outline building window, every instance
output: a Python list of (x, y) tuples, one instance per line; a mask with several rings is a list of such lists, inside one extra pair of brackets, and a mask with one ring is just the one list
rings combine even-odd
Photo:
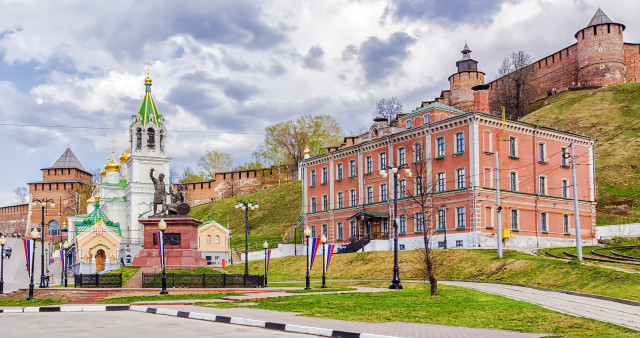
[(416, 196), (422, 196), (423, 192), (422, 178), (419, 176), (417, 176), (415, 180), (415, 190)]
[(355, 238), (356, 236), (356, 222), (354, 221), (350, 221), (350, 236), (351, 238)]
[(456, 153), (463, 153), (464, 151), (464, 133), (462, 132), (455, 134), (456, 146)]
[(568, 155), (567, 150), (566, 148), (561, 148), (561, 166), (566, 167), (567, 165), (567, 159)]
[(539, 162), (544, 163), (546, 163), (546, 147), (545, 143), (540, 142), (538, 146), (538, 150)]
[(539, 179), (539, 183), (540, 195), (547, 195), (546, 190), (546, 177), (541, 176)]
[(486, 131), (486, 129), (483, 134), (483, 152), (488, 153), (493, 153), (492, 140), (492, 134), (490, 131)]
[(366, 172), (367, 174), (371, 174), (373, 171), (373, 161), (372, 156), (367, 156), (366, 159)]
[(399, 148), (398, 151), (398, 158), (399, 162), (398, 165), (403, 165), (406, 163), (406, 159), (405, 148)]
[(385, 235), (389, 233), (389, 223), (388, 219), (383, 219), (383, 226), (382, 231)]
[(510, 190), (515, 192), (516, 190), (517, 192), (517, 172), (511, 172), (510, 175)]
[(311, 170), (311, 174), (310, 185), (312, 187), (316, 185), (316, 170)]
[(400, 197), (398, 198), (405, 198), (406, 196), (406, 180), (400, 180), (399, 189), (399, 193)]
[(456, 247), (462, 247), (463, 245), (463, 240), (456, 240)]
[(517, 157), (517, 139), (514, 137), (510, 137), (509, 140), (509, 156), (512, 157)]
[(53, 220), (48, 223), (48, 235), (51, 236), (59, 236), (60, 227), (58, 222), (54, 220)]
[(387, 188), (387, 184), (381, 184), (380, 187), (380, 198), (381, 202), (386, 202), (387, 200), (387, 193), (388, 195)]
[(429, 123), (431, 122), (430, 115), (431, 114), (428, 114), (424, 116), (424, 121), (425, 123)]
[(343, 200), (343, 192), (338, 192), (337, 195), (337, 208), (342, 208), (344, 207)]
[(337, 180), (343, 180), (343, 166), (340, 162), (338, 165), (337, 163)]
[(317, 237), (316, 234), (316, 227), (317, 226), (313, 225), (311, 227), (312, 236), (310, 236), (314, 238)]
[(446, 177), (445, 172), (441, 172), (437, 173), (437, 191), (440, 192), (445, 191), (446, 189)]
[(311, 212), (314, 213), (317, 211), (316, 206), (316, 199), (317, 198), (313, 197), (311, 199)]
[(423, 157), (423, 153), (422, 146), (420, 143), (416, 143), (414, 146), (414, 163), (415, 161), (417, 163), (422, 162)]
[(445, 155), (445, 141), (444, 137), (440, 137), (436, 139), (437, 143), (437, 146), (436, 155), (438, 158), (446, 156)]
[(205, 243), (208, 244), (212, 243), (211, 242), (211, 236), (209, 235), (207, 235), (205, 239)]
[(328, 229), (327, 224), (323, 224), (322, 227), (322, 235), (326, 237), (327, 239), (328, 237)]
[(438, 209), (438, 230), (444, 230), (446, 227), (446, 209), (442, 208), (443, 209)]
[(484, 186), (486, 187), (493, 188), (493, 181), (492, 168), (488, 167), (485, 167), (484, 170)]
[(387, 168), (387, 161), (386, 152), (381, 152), (379, 156), (380, 156), (380, 169), (382, 170), (386, 170)]
[(418, 232), (422, 232), (424, 228), (424, 214), (422, 213), (417, 213), (416, 216), (416, 227), (415, 231)]
[(562, 197), (564, 198), (568, 198), (568, 187), (569, 189), (568, 181), (566, 180), (562, 180)]
[(488, 205), (485, 209), (485, 227), (488, 228), (494, 228), (494, 218), (493, 207), (489, 206)]
[(519, 220), (518, 210), (516, 209), (512, 209), (511, 212), (511, 229), (514, 230), (518, 230), (519, 228), (518, 220)]
[(349, 162), (350, 166), (350, 177), (355, 177), (356, 175), (356, 161), (354, 160), (352, 160)]
[(343, 223), (339, 222), (338, 224), (337, 222), (337, 230), (338, 240), (342, 240), (343, 238)]
[(323, 211), (327, 211), (328, 209), (328, 197), (327, 195), (323, 195), (322, 198), (322, 207)]
[(326, 184), (328, 181), (328, 168), (324, 167), (322, 169), (322, 184)]
[(456, 169), (456, 188), (459, 189), (464, 189), (465, 187), (465, 169), (463, 168), (458, 168), (460, 169)]
[(355, 206), (357, 205), (356, 194), (356, 190), (350, 190), (350, 198), (351, 206)]
[(548, 232), (548, 221), (547, 216), (549, 215), (545, 212), (542, 212), (540, 215), (541, 227), (541, 231), (544, 232)]
[(373, 187), (370, 186), (366, 188), (367, 198), (367, 202), (368, 204), (372, 204), (373, 202)]
[(400, 218), (400, 226), (399, 233), (403, 233), (402, 234), (406, 233), (406, 215), (401, 215)]
[(214, 242), (215, 244), (219, 244), (220, 242), (220, 238), (217, 234), (214, 238)]
[(456, 208), (456, 227), (459, 228), (465, 228), (466, 226), (465, 211), (465, 207), (460, 207)]
[(406, 123), (406, 128), (408, 129), (412, 127), (412, 122), (411, 120), (407, 120)]
[(563, 216), (563, 228), (564, 234), (569, 234), (569, 215), (565, 214)]

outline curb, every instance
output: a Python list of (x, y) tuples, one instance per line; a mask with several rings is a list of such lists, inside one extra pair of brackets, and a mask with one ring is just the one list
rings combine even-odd
[(48, 312), (93, 312), (116, 311), (125, 311), (130, 309), (130, 305), (85, 305), (87, 306), (79, 305), (71, 305), (67, 306), (54, 306), (32, 307), (21, 307), (0, 309), (0, 313), (25, 313)]
[(373, 334), (342, 331), (330, 329), (279, 323), (257, 320), (243, 318), (222, 316), (210, 314), (182, 311), (133, 305), (130, 305), (129, 310), (147, 313), (159, 314), (186, 318), (241, 325), (264, 328), (274, 330), (308, 334), (331, 337), (356, 338), (391, 338), (392, 336), (379, 335)]

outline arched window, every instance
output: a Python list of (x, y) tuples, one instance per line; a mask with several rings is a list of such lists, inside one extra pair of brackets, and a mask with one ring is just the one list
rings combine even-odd
[(147, 135), (148, 133), (148, 140), (147, 147), (153, 149), (155, 148), (155, 130), (152, 128), (148, 128)]
[(209, 244), (211, 243), (211, 237), (212, 236), (208, 235), (206, 237), (206, 243)]
[(60, 229), (59, 224), (57, 221), (53, 220), (48, 224), (48, 235), (51, 236), (59, 236), (59, 231)]
[(219, 244), (220, 242), (220, 238), (217, 234), (215, 237), (215, 244)]
[(159, 147), (161, 151), (164, 151), (164, 142), (163, 144), (164, 138), (164, 133), (162, 129), (160, 132), (159, 145)]
[(141, 128), (137, 128), (136, 135), (136, 149), (141, 149), (142, 139), (142, 130)]

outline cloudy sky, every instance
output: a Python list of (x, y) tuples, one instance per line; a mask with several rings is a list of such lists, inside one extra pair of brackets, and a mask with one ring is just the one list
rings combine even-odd
[(40, 169), (51, 165), (69, 145), (88, 170), (105, 165), (109, 140), (116, 138), (116, 156), (126, 148), (126, 129), (144, 94), (145, 61), (151, 61), (152, 93), (169, 130), (167, 146), (174, 168), (195, 167), (200, 155), (210, 149), (232, 153), (235, 165), (247, 162), (268, 125), (311, 112), (334, 115), (346, 133), (368, 126), (376, 100), (397, 95), (408, 112), (448, 88), (447, 77), (455, 72), (455, 61), (461, 57), (460, 51), (466, 39), (488, 81), (494, 79), (502, 58), (511, 51), (522, 49), (536, 60), (575, 42), (572, 35), (587, 24), (600, 4), (612, 20), (627, 24), (624, 41), (640, 42), (637, 1), (553, 0), (384, 0), (154, 1), (56, 1), (0, 0), (0, 152), (3, 162), (0, 183), (0, 205), (14, 204), (13, 188), (42, 179)]

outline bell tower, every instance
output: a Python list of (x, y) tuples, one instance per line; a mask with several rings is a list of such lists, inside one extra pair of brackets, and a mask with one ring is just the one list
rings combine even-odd
[(484, 84), (484, 73), (477, 70), (477, 61), (471, 58), (471, 51), (466, 41), (462, 51), (462, 58), (456, 62), (457, 72), (449, 77), (450, 88), (449, 105), (455, 108), (467, 111), (473, 107), (474, 99), (472, 87)]

